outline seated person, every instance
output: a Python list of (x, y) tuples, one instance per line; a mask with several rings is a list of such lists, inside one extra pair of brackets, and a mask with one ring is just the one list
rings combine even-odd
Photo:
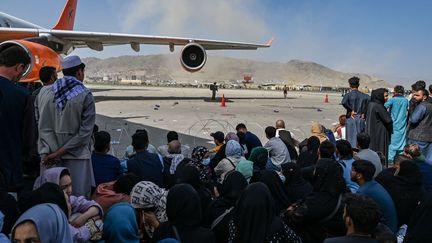
[[(158, 151), (161, 156), (165, 157), (170, 154), (169, 153), (168, 149), (169, 147), (169, 143), (176, 140), (177, 141), (180, 143), (178, 133), (174, 131), (169, 131), (167, 134), (167, 144), (163, 145), (158, 147)], [(186, 145), (181, 144), (181, 153), (185, 158), (189, 158), (190, 156), (190, 147)]]
[(181, 152), (181, 148), (182, 148), (180, 143), (178, 140), (174, 140), (168, 143), (168, 151), (167, 149), (168, 154), (163, 158), (164, 162), (164, 185), (168, 188), (172, 187), (174, 185), (175, 181), (174, 175), (176, 170), (180, 163), (181, 163), (186, 160), (185, 159), (184, 155)]
[(50, 182), (59, 185), (61, 189), (65, 192), (69, 203), (71, 208), (71, 215), (69, 219), (71, 225), (70, 229), (74, 241), (85, 241), (90, 240), (91, 236), (90, 232), (87, 227), (82, 227), (90, 221), (94, 222), (93, 218), (97, 217), (102, 218), (103, 214), (103, 211), (99, 204), (94, 201), (87, 200), (82, 196), (78, 197), (71, 195), (72, 191), (72, 179), (70, 173), (68, 169), (64, 167), (55, 167), (46, 170), (37, 178), (34, 184), (34, 189), (37, 189), (45, 183)]
[(11, 238), (12, 242), (53, 242), (72, 243), (73, 241), (68, 226), (67, 218), (57, 205), (53, 204), (41, 204), (33, 207), (25, 212), (18, 220), (13, 228)]
[(96, 189), (95, 193), (93, 194), (92, 199), (98, 203), (106, 213), (111, 206), (117, 203), (122, 202), (130, 202), (130, 196), (132, 189), (139, 181), (138, 177), (131, 173), (121, 176), (115, 181), (100, 184)]
[(214, 133), (209, 134), (214, 138), (215, 148), (209, 151), (209, 153), (214, 155), (215, 154), (219, 151), (224, 144), (224, 136), (225, 136), (223, 132), (219, 131), (218, 131)]
[(343, 217), (344, 222), (347, 229), (346, 236), (337, 237), (325, 239), (324, 243), (342, 243), (346, 242), (367, 243), (376, 243), (377, 241), (372, 238), (372, 234), (377, 226), (380, 220), (380, 213), (378, 207), (375, 202), (371, 199), (360, 195), (352, 194), (345, 201), (345, 205)]
[(102, 183), (113, 181), (117, 179), (120, 174), (121, 168), (119, 159), (109, 154), (111, 138), (109, 133), (104, 131), (99, 131), (94, 134), (94, 140), (95, 138), (94, 146), (94, 150), (91, 157), (96, 186)]
[(136, 132), (132, 137), (132, 144), (137, 155), (127, 161), (127, 165), (128, 171), (134, 174), (138, 177), (140, 181), (150, 181), (154, 183), (160, 187), (164, 187), (163, 182), (163, 171), (164, 169), (163, 162), (160, 157), (156, 154), (148, 152), (147, 149), (149, 143), (148, 134), (145, 132)]

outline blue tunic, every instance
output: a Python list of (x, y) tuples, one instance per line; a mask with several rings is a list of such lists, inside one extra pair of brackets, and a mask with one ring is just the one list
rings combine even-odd
[[(362, 116), (366, 111), (367, 105), (370, 98), (369, 95), (363, 93), (357, 90), (353, 90), (344, 96), (341, 103), (347, 111), (346, 128), (346, 136), (347, 140), (354, 149), (357, 145), (357, 134), (364, 131), (365, 127), (365, 122)], [(351, 116), (351, 112), (353, 111), (358, 114), (353, 118)]]
[(389, 110), (393, 123), (393, 128), (391, 138), (391, 142), (389, 146), (389, 152), (388, 159), (392, 161), (396, 155), (403, 151), (404, 147), (406, 144), (407, 122), (407, 114), (409, 102), (405, 97), (401, 96), (395, 96), (389, 100), (383, 105)]

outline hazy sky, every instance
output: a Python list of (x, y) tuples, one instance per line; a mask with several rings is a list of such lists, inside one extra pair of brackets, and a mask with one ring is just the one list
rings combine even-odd
[[(424, 79), (428, 81), (432, 79), (432, 65), (430, 59), (432, 55), (432, 1), (425, 0), (294, 0), (137, 0), (81, 0), (78, 4), (75, 26), (75, 30), (98, 31), (207, 38), (264, 43), (271, 37), (275, 37), (274, 45), (269, 49), (254, 51), (209, 52), (209, 55), (224, 55), (268, 61), (286, 62), (292, 59), (298, 59), (317, 62), (340, 71), (365, 73), (377, 76), (392, 82), (402, 82), (406, 84), (418, 79)], [(1, 11), (48, 28), (54, 26), (66, 0), (1, 0)], [(93, 56), (101, 58), (123, 55), (138, 55), (128, 46), (122, 47), (110, 47), (101, 52), (84, 49), (74, 52), (82, 56)], [(163, 53), (168, 53), (168, 47), (148, 46), (142, 45), (140, 55)]]

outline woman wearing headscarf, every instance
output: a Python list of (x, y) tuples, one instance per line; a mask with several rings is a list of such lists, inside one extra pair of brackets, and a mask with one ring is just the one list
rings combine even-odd
[(320, 142), (321, 143), (327, 140), (329, 140), (326, 134), (325, 133), (323, 126), (319, 123), (317, 122), (313, 122), (311, 126), (311, 136), (314, 136), (318, 138)]
[(326, 237), (345, 236), (345, 228), (342, 215), (343, 215), (342, 197), (344, 193), (349, 192), (344, 179), (342, 167), (336, 162), (329, 160), (321, 160), (317, 163), (313, 177), (313, 192), (301, 200), (290, 206), (285, 214), (284, 219), (301, 237), (304, 242), (322, 242)]
[(216, 242), (227, 242), (228, 238), (228, 224), (231, 218), (232, 214), (232, 210), (241, 194), (248, 184), (245, 178), (241, 173), (237, 171), (232, 172), (228, 173), (221, 187), (220, 196), (215, 200), (211, 202), (209, 206), (205, 212), (204, 222), (204, 226), (212, 229), (215, 235)]
[(320, 141), (318, 137), (314, 136), (312, 136), (307, 139), (307, 150), (300, 153), (299, 157), (296, 163), (301, 168), (307, 167), (310, 166), (315, 165), (318, 160), (318, 150), (320, 145)]
[(57, 184), (67, 195), (68, 200), (71, 207), (70, 226), (71, 233), (74, 240), (74, 242), (84, 242), (90, 239), (95, 239), (100, 236), (100, 225), (93, 220), (93, 218), (98, 217), (102, 218), (103, 214), (102, 208), (95, 201), (89, 200), (82, 196), (78, 197), (71, 195), (72, 191), (72, 180), (69, 171), (66, 167), (55, 167), (46, 170), (37, 178), (34, 184), (34, 189), (38, 188), (45, 183), (49, 182)]
[(200, 180), (203, 184), (207, 184), (211, 183), (213, 174), (211, 169), (208, 165), (204, 165), (207, 163), (203, 160), (206, 160), (205, 157), (209, 151), (206, 147), (200, 146), (198, 146), (193, 149), (191, 158), (192, 158), (191, 162), (189, 163), (197, 168), (199, 172), (199, 176)]
[(388, 149), (390, 142), (390, 138), (392, 130), (392, 121), (391, 116), (386, 109), (384, 105), (388, 98), (388, 92), (385, 88), (381, 88), (372, 91), (371, 95), (371, 99), (367, 107), (366, 115), (366, 128), (365, 132), (370, 135), (370, 143), (369, 148), (377, 152), (382, 152), (385, 156), (386, 162), (388, 157)]
[(163, 239), (170, 238), (176, 239), (180, 242), (195, 243), (211, 243), (215, 242), (214, 236), (213, 232), (209, 229), (201, 227), (202, 217), (200, 200), (198, 194), (191, 185), (185, 184), (178, 184), (171, 188), (169, 192), (168, 191), (166, 212), (168, 217), (168, 222), (163, 223), (158, 227), (154, 233), (154, 241), (158, 241)]
[(303, 178), (301, 170), (296, 163), (287, 163), (282, 166), (282, 173), (285, 178), (284, 184), (286, 189), (287, 195), (291, 202), (295, 202), (305, 197), (311, 193), (313, 189), (312, 185)]
[(140, 242), (138, 226), (136, 219), (136, 215), (134, 209), (129, 203), (123, 202), (113, 205), (105, 215), (104, 224), (103, 237), (106, 243), (115, 243), (119, 242), (126, 243), (138, 243)]
[(190, 185), (196, 190), (198, 194), (200, 199), (203, 212), (205, 210), (212, 200), (212, 194), (210, 190), (202, 183), (200, 179), (200, 175), (199, 171), (196, 167), (191, 165), (188, 165), (177, 169), (175, 176), (176, 176), (176, 184), (185, 183), (189, 184)]
[(394, 202), (398, 220), (398, 226), (408, 223), (412, 213), (425, 193), (423, 186), (423, 180), (422, 175), (417, 164), (413, 161), (406, 160), (399, 163), (401, 164), (397, 167), (394, 175), (387, 173), (380, 173), (375, 180), (383, 186), (388, 191)]
[(284, 210), (286, 210), (291, 203), (290, 199), (288, 198), (286, 190), (282, 181), (280, 177), (277, 173), (276, 171), (269, 170), (265, 170), (264, 172), (263, 170), (260, 178), (260, 182), (264, 183), (269, 189), (274, 200), (275, 204), (275, 211), (276, 215), (280, 215), (280, 213)]
[(225, 142), (222, 146), (212, 158), (210, 159), (209, 166), (214, 169), (220, 161), (226, 158), (225, 149), (226, 149), (226, 145), (228, 141), (232, 140), (236, 141), (240, 143), (240, 140), (236, 133), (232, 132), (228, 132), (230, 133), (227, 133), (224, 140), (225, 140)]
[(282, 219), (277, 216), (274, 206), (274, 201), (268, 188), (264, 183), (257, 182), (249, 185), (241, 195), (233, 213), (233, 217), (229, 224), (229, 243), (244, 243), (242, 242), (255, 243), (280, 242), (280, 243), (301, 242), (300, 238), (284, 223)]
[(68, 243), (72, 243), (73, 241), (69, 228), (69, 224), (66, 216), (58, 206), (54, 204), (42, 204), (35, 206), (28, 210), (18, 219), (13, 228), (11, 236), (12, 242), (28, 242), (59, 243), (57, 242)]
[(141, 230), (145, 230), (145, 234), (143, 237), (144, 240), (149, 240), (153, 238), (153, 234), (155, 229), (159, 226), (159, 224), (167, 221), (166, 210), (166, 199), (168, 192), (158, 186), (152, 182), (148, 181), (142, 181), (137, 184), (133, 187), (131, 194), (131, 203), (134, 208), (138, 209), (143, 212), (144, 216), (144, 222), (139, 222)]
[(231, 140), (226, 143), (225, 155), (226, 153), (226, 158), (220, 161), (219, 163), (214, 169), (216, 176), (221, 183), (224, 179), (225, 174), (230, 171), (235, 170), (236, 167), (242, 159), (245, 160), (245, 159), (242, 155), (242, 150), (241, 146), (238, 142), (234, 140)]
[(408, 224), (408, 228), (403, 243), (407, 243), (432, 242), (432, 235), (430, 231), (430, 224), (432, 216), (432, 194), (428, 194), (419, 204), (413, 212), (410, 220)]
[(249, 160), (253, 162), (253, 175), (250, 181), (250, 183), (257, 182), (260, 180), (261, 172), (264, 170), (266, 170), (266, 166), (268, 162), (269, 158), (267, 149), (263, 147), (257, 147), (253, 148), (249, 157)]

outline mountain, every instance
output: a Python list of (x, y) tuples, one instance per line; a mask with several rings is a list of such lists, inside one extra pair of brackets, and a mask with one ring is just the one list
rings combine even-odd
[(186, 71), (181, 67), (178, 55), (172, 54), (165, 54), (161, 55), (135, 56), (127, 56), (113, 57), (105, 59), (92, 58), (84, 58), (83, 60), (86, 64), (86, 74), (90, 77), (99, 76), (99, 77), (115, 75), (125, 77), (130, 77), (133, 75), (146, 79), (161, 80), (174, 80), (178, 82), (191, 82), (196, 80), (204, 82), (242, 80), (245, 74), (251, 74), (255, 83), (277, 83), (309, 85), (337, 86), (347, 87), (347, 80), (353, 76), (359, 76), (362, 86), (367, 86), (371, 88), (382, 87), (389, 87), (389, 84), (378, 78), (365, 74), (351, 73), (347, 73), (336, 71), (317, 63), (298, 60), (291, 60), (286, 63), (274, 62), (266, 62), (218, 56), (209, 56), (206, 64), (201, 71), (194, 73), (190, 73)]

